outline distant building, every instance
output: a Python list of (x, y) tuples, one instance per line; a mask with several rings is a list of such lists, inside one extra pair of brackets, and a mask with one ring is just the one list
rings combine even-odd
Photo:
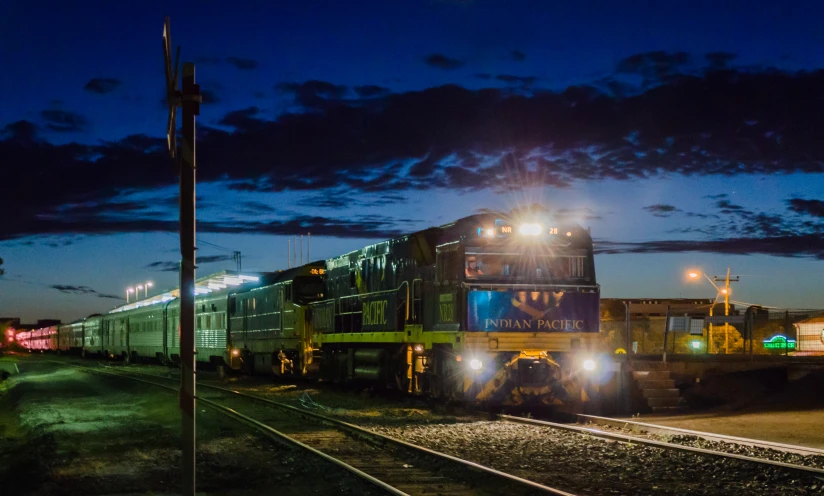
[[(725, 310), (723, 301), (715, 303), (713, 308), (714, 299), (666, 298), (639, 298), (635, 299), (613, 298), (601, 298), (601, 318), (609, 320), (620, 320), (626, 318), (626, 304), (629, 303), (630, 318), (657, 317), (664, 317), (667, 313), (667, 306), (669, 306), (669, 316), (675, 316), (707, 317), (712, 307), (714, 317), (724, 315)], [(734, 305), (730, 304), (730, 315), (739, 315)]]
[(824, 315), (819, 315), (798, 322), (794, 324), (797, 331), (797, 352), (811, 352), (824, 353)]
[(61, 320), (57, 319), (40, 319), (34, 324), (21, 323), (21, 319), (18, 317), (0, 317), (0, 327), (7, 326), (19, 330), (30, 330), (42, 328), (61, 324)]

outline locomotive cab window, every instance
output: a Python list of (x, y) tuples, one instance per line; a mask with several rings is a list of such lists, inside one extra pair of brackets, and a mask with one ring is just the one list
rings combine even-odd
[(587, 277), (585, 269), (585, 257), (576, 255), (555, 255), (524, 253), (479, 253), (467, 252), (464, 262), (465, 274), (468, 279), (497, 279), (510, 280), (514, 279), (562, 281), (572, 279), (578, 279)]
[(451, 250), (449, 251), (445, 251), (438, 253), (437, 260), (437, 279), (441, 282), (448, 282), (456, 279), (459, 263), (459, 253), (455, 250)]
[(324, 296), (324, 288), (323, 281), (321, 278), (313, 276), (297, 276), (292, 284), (294, 287), (296, 303), (305, 304), (314, 301), (322, 300)]

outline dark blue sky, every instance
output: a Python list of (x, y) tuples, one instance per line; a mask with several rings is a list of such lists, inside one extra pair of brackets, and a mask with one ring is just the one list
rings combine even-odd
[(161, 288), (175, 285), (176, 274), (157, 270), (176, 260), (175, 176), (165, 157), (161, 40), (163, 16), (171, 15), (173, 43), (182, 45), (183, 60), (193, 60), (206, 98), (199, 121), (199, 256), (204, 257), (200, 274), (231, 267), (231, 250), (242, 250), (246, 270), (275, 270), (285, 265), (286, 236), (313, 231), (313, 258), (331, 256), (390, 235), (448, 221), (483, 208), (509, 208), (536, 202), (592, 228), (600, 251), (596, 263), (604, 297), (712, 296), (710, 286), (686, 286), (680, 278), (685, 267), (721, 272), (728, 266), (745, 275), (735, 297), (743, 301), (786, 306), (824, 307), (820, 289), (824, 198), (821, 95), (824, 82), (820, 2), (796, 2), (793, 6), (750, 2), (569, 2), (569, 6), (537, 2), (452, 1), (404, 2), (142, 2), (139, 7), (120, 2), (28, 2), (9, 0), (0, 5), (0, 95), (0, 179), (8, 191), (0, 213), (0, 256), (6, 260), (7, 275), (0, 281), (0, 314), (71, 319), (114, 306), (126, 286), (148, 279)]

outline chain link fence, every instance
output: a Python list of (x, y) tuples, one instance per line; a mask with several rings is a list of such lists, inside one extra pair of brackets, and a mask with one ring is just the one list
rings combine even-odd
[(824, 309), (786, 309), (755, 307), (737, 310), (726, 324), (724, 316), (687, 316), (673, 312), (669, 315), (658, 315), (642, 316), (630, 314), (629, 320), (625, 315), (609, 315), (601, 320), (601, 334), (603, 350), (613, 352), (624, 350), (629, 354), (663, 354), (665, 350), (669, 354), (697, 354), (810, 355), (824, 355)]

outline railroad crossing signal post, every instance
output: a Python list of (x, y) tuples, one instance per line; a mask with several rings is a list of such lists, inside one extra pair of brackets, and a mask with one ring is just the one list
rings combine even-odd
[[(196, 491), (195, 476), (196, 431), (195, 416), (196, 409), (195, 314), (195, 278), (196, 260), (195, 249), (196, 218), (195, 203), (196, 165), (195, 122), (200, 108), (201, 98), (199, 85), (195, 84), (195, 64), (183, 63), (182, 91), (177, 91), (179, 47), (177, 51), (172, 71), (170, 29), (169, 17), (165, 19), (163, 38), (169, 114), (167, 130), (167, 139), (171, 156), (179, 160), (180, 184), (180, 246), (181, 254), (180, 277), (180, 336), (181, 382), (179, 397), (182, 418), (181, 433), (182, 444), (183, 496), (194, 496)], [(176, 143), (176, 109), (182, 105), (182, 142), (179, 150)]]

